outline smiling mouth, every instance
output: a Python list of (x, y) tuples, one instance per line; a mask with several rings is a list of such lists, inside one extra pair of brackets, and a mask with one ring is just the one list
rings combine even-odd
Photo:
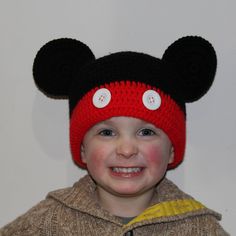
[(144, 169), (141, 167), (113, 167), (111, 168), (113, 172), (123, 174), (130, 174), (135, 173), (139, 173)]

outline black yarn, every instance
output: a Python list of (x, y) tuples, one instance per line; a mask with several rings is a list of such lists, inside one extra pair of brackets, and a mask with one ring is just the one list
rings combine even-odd
[(85, 64), (89, 61), (96, 59), (93, 54), (89, 48), (84, 44), (74, 39), (62, 38), (60, 39), (52, 40), (43, 46), (38, 52), (35, 58), (33, 66), (33, 74), (35, 82), (41, 91), (45, 93), (50, 96), (68, 96), (68, 90), (73, 78), (76, 73), (77, 69)]
[(143, 53), (131, 52), (120, 52), (105, 56), (96, 60), (91, 50), (84, 44), (74, 39), (65, 38), (61, 39), (53, 40), (43, 46), (38, 52), (34, 61), (33, 70), (34, 79), (39, 89), (48, 95), (55, 97), (68, 96), (69, 100), (70, 112), (71, 113), (79, 100), (91, 89), (109, 83), (117, 81), (132, 81), (144, 83), (159, 89), (168, 94), (177, 102), (185, 113), (185, 103), (195, 101), (202, 97), (208, 90), (212, 84), (215, 74), (217, 61), (214, 49), (210, 43), (201, 37), (195, 36), (188, 36), (179, 39), (169, 46), (165, 52), (162, 59), (159, 59)]
[(169, 63), (176, 71), (180, 75), (178, 80), (173, 81), (169, 82), (175, 87), (177, 92), (183, 95), (184, 102), (192, 102), (197, 100), (201, 98), (208, 90), (211, 86), (213, 82), (216, 70), (216, 66), (217, 62), (216, 55), (214, 49), (210, 43), (204, 39), (200, 37), (194, 36), (189, 36), (181, 38), (168, 47), (163, 56), (163, 60)]

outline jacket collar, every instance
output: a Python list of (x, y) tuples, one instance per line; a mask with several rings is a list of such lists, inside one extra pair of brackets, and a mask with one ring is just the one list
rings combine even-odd
[(59, 202), (65, 206), (76, 210), (86, 214), (112, 222), (116, 224), (122, 225), (122, 224), (121, 220), (117, 217), (112, 215), (107, 211), (102, 208), (99, 204), (96, 199), (96, 185), (95, 183), (89, 175), (87, 175), (83, 177), (71, 187), (54, 191), (49, 193), (47, 197), (52, 198)]
[[(214, 215), (218, 220), (222, 217), (217, 213), (208, 209), (203, 205), (199, 202), (195, 200), (190, 196), (184, 193), (175, 185), (170, 181), (165, 178), (157, 185), (156, 192), (150, 207), (145, 210), (145, 211), (135, 218), (123, 227), (128, 228), (138, 226), (145, 224), (166, 222), (186, 218), (190, 216), (200, 215), (207, 214)], [(68, 188), (54, 191), (48, 194), (48, 198), (52, 198), (59, 202), (65, 206), (93, 216), (99, 218), (112, 222), (119, 225), (122, 225), (122, 222), (120, 218), (112, 215), (101, 207), (97, 201), (95, 196), (96, 189), (96, 185), (90, 176), (86, 175), (77, 182), (75, 183), (73, 187)]]

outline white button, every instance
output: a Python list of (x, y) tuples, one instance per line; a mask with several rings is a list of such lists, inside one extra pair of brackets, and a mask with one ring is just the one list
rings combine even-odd
[(156, 110), (160, 107), (161, 103), (161, 98), (160, 96), (156, 91), (152, 90), (146, 90), (148, 91), (144, 92), (142, 99), (144, 105), (147, 109), (152, 110)]
[(111, 94), (109, 90), (105, 88), (100, 88), (102, 89), (97, 90), (93, 96), (93, 100), (92, 100), (95, 107), (100, 108), (102, 108), (108, 105), (111, 99)]

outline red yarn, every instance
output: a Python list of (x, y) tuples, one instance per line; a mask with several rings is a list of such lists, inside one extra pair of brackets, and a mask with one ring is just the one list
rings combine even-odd
[[(168, 169), (173, 168), (180, 164), (183, 159), (185, 149), (186, 137), (185, 116), (183, 112), (174, 100), (170, 96), (165, 94), (160, 90), (145, 84), (127, 81), (125, 82), (117, 82), (104, 85), (89, 91), (77, 104), (72, 114), (70, 122), (70, 142), (72, 155), (75, 162), (82, 168), (86, 168), (86, 164), (82, 162), (80, 154), (80, 148), (84, 135), (91, 127), (100, 122), (108, 119), (112, 117), (123, 116), (127, 116), (141, 119), (153, 124), (164, 131), (170, 139), (174, 147), (175, 152), (174, 161), (173, 163), (169, 164)], [(150, 89), (157, 91), (161, 98), (161, 106), (156, 110), (150, 110), (145, 107), (142, 101), (143, 93)], [(111, 101), (105, 108), (96, 108), (93, 104), (92, 99), (95, 92), (101, 88), (107, 88), (111, 93)]]

